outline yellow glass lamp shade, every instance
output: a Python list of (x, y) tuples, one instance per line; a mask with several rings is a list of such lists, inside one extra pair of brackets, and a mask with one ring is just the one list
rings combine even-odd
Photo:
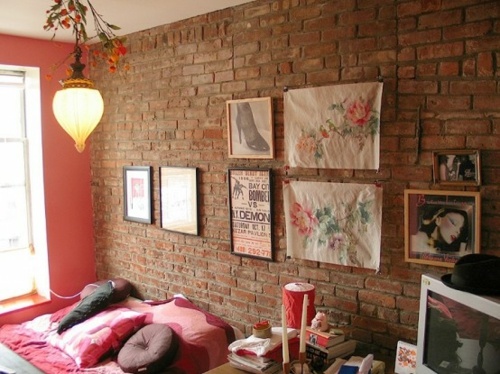
[(53, 101), (53, 111), (56, 118), (63, 129), (74, 139), (76, 149), (81, 153), (85, 148), (85, 141), (98, 124), (102, 117), (104, 109), (104, 105), (102, 97), (99, 91), (93, 88), (79, 87), (68, 87), (56, 92)]

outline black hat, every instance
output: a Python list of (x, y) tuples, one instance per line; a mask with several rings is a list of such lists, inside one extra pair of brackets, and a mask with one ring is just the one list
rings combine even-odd
[(444, 284), (452, 288), (475, 294), (484, 295), (500, 295), (500, 257), (486, 254), (470, 254), (461, 257), (455, 264), (452, 274), (447, 274), (442, 276), (442, 280)]

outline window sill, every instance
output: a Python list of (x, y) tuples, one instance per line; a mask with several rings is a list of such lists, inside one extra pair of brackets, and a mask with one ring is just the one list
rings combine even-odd
[(0, 315), (7, 314), (11, 312), (17, 311), (41, 304), (48, 303), (50, 300), (41, 296), (37, 294), (32, 295), (24, 296), (21, 297), (0, 302)]

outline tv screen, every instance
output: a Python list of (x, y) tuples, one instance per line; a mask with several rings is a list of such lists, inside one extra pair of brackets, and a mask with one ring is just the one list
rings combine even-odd
[(480, 296), (447, 287), (439, 278), (431, 275), (423, 275), (421, 287), (417, 349), (417, 374), (500, 374), (500, 299)]

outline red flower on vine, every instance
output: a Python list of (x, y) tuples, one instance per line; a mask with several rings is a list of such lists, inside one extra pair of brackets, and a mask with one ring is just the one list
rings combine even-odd
[[(108, 69), (111, 73), (116, 71), (122, 58), (127, 52), (126, 48), (123, 44), (126, 38), (116, 36), (113, 30), (119, 30), (119, 27), (104, 21), (102, 17), (95, 9), (90, 0), (85, 0), (88, 5), (83, 5), (83, 0), (53, 0), (54, 4), (46, 11), (47, 17), (44, 29), (48, 31), (53, 30), (54, 36), (59, 28), (68, 29), (73, 28), (73, 32), (76, 40), (76, 44), (83, 44), (97, 37), (100, 41), (102, 45), (102, 50), (94, 54), (94, 58), (91, 65), (97, 65), (97, 59), (104, 61), (108, 64)], [(87, 20), (87, 13), (89, 9), (94, 21), (96, 36), (89, 37), (86, 30)], [(53, 65), (52, 70), (56, 69), (74, 54), (72, 53), (61, 63)], [(127, 64), (124, 69), (128, 70)]]

